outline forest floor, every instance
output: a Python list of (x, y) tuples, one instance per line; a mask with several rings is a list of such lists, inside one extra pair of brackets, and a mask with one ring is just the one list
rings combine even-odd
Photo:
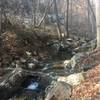
[[(25, 60), (29, 59), (30, 54), (26, 54), (31, 52), (32, 55), (31, 56), (37, 60), (41, 62), (41, 61), (45, 61), (47, 66), (48, 62), (49, 58), (53, 57), (51, 61), (55, 61), (54, 62), (57, 60), (57, 62), (61, 61), (62, 62), (62, 60), (59, 60), (55, 58), (61, 58), (65, 57), (63, 60), (63, 61), (67, 59), (64, 54), (64, 56), (63, 57), (62, 52), (60, 56), (55, 57), (56, 49), (51, 47), (47, 46), (48, 42), (50, 42), (51, 39), (50, 36), (43, 35), (42, 37), (38, 35), (40, 34), (31, 35), (30, 33), (26, 34), (21, 34), (17, 36), (14, 32), (6, 32), (2, 34), (0, 38), (1, 38), (0, 43), (1, 47), (0, 52), (0, 77), (0, 81), (4, 80), (2, 78), (6, 72), (4, 69), (11, 68), (11, 69), (16, 68), (16, 64), (20, 64), (18, 62), (22, 61), (20, 60)], [(94, 57), (96, 62), (98, 62), (98, 64), (94, 66), (92, 66), (92, 68), (87, 71), (86, 70), (85, 78), (84, 82), (78, 85), (73, 88), (72, 93), (71, 100), (100, 100), (100, 50), (96, 50), (98, 51), (93, 51), (89, 54), (91, 54), (90, 58), (90, 60), (92, 56)], [(23, 63), (18, 66), (27, 70), (36, 71), (39, 67), (39, 72), (41, 68), (43, 68), (44, 65), (40, 66), (36, 63), (36, 66), (30, 69), (28, 67), (26, 62), (24, 67)], [(56, 72), (55, 70), (60, 71), (60, 73), (64, 74), (63, 71), (65, 72), (64, 68), (62, 72), (61, 72), (63, 65), (62, 67), (62, 63), (60, 63), (56, 63), (60, 65), (53, 64), (55, 65), (49, 65), (51, 66), (55, 67), (54, 68), (54, 72)], [(47, 73), (53, 71), (53, 70), (48, 69)], [(25, 100), (23, 99), (13, 99), (16, 100)], [(68, 57), (68, 59), (70, 58), (72, 57)], [(90, 62), (88, 63), (92, 63), (94, 62)], [(29, 61), (28, 63), (30, 63)], [(84, 63), (86, 63), (85, 61)], [(69, 54), (69, 51), (68, 52)], [(57, 70), (58, 69), (60, 70)]]
[(99, 100), (100, 98), (100, 64), (91, 69), (86, 73), (86, 78), (84, 82), (77, 86), (73, 89), (72, 98), (72, 100)]

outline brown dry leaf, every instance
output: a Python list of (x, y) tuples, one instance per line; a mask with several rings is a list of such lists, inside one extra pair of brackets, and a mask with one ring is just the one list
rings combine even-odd
[[(87, 72), (86, 77), (85, 75), (86, 79), (82, 84), (81, 84), (75, 87), (74, 87), (72, 95), (72, 100), (76, 99), (74, 98), (78, 96), (80, 98), (84, 98), (82, 97), (90, 98), (88, 97), (92, 98), (88, 100), (95, 100), (95, 98), (96, 96), (96, 100), (98, 100), (100, 99), (97, 99), (97, 96), (96, 95), (98, 94), (100, 98), (100, 93), (99, 95), (100, 91), (100, 63), (99, 65), (95, 67), (88, 71)], [(87, 100), (85, 99), (78, 99), (81, 100)]]

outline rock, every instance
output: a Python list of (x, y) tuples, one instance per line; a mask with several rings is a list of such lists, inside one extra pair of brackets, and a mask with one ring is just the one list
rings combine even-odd
[(39, 64), (39, 61), (36, 59), (32, 57), (31, 56), (28, 60), (27, 58), (27, 63), (30, 63)]
[(70, 70), (68, 70), (72, 73), (80, 72), (86, 69), (89, 69), (91, 66), (88, 64), (84, 63), (84, 59), (85, 60), (88, 58), (89, 54), (90, 53), (78, 53), (72, 57), (70, 61), (67, 65), (68, 66), (65, 66), (66, 69), (70, 67)]
[(90, 47), (92, 50), (96, 48), (97, 40), (95, 39), (89, 42)]
[(4, 69), (2, 68), (0, 68), (0, 76), (3, 76), (4, 74)]
[[(24, 79), (22, 70), (18, 69), (15, 69), (13, 72), (6, 76), (6, 79), (1, 82), (0, 85), (0, 99), (3, 100), (8, 100), (8, 98), (14, 94), (20, 87), (22, 82), (23, 82)], [(6, 90), (6, 91), (5, 92), (5, 90)]]
[(23, 63), (27, 62), (26, 61), (26, 59), (22, 58), (20, 58), (20, 62)]
[(92, 40), (88, 42), (82, 42), (81, 40), (82, 44), (74, 49), (75, 52), (81, 52), (94, 50), (96, 47), (96, 39)]
[(55, 53), (57, 53), (59, 49), (60, 45), (59, 41), (53, 41), (53, 42), (50, 46), (53, 48)]
[(31, 57), (28, 59), (27, 60), (26, 65), (27, 63), (27, 68), (32, 70), (41, 69), (42, 65), (41, 67), (41, 63), (36, 59)]
[(64, 68), (69, 64), (70, 60), (65, 60), (63, 63)]
[(70, 38), (68, 38), (67, 41), (72, 42), (74, 41)]
[(76, 74), (72, 74), (67, 77), (60, 77), (59, 76), (58, 81), (61, 81), (69, 84), (73, 86), (76, 85), (78, 85), (84, 81), (84, 77), (82, 73), (74, 73)]
[(15, 63), (16, 68), (19, 68), (26, 69), (26, 65), (21, 62), (20, 60), (16, 60), (16, 65)]
[(31, 56), (31, 52), (27, 51), (26, 50), (26, 55), (29, 56)]
[[(42, 99), (37, 99), (41, 93), (41, 97), (43, 95), (44, 98), (44, 93), (47, 86), (51, 83), (52, 79), (46, 75), (40, 72), (36, 72), (38, 71), (34, 72), (30, 71), (21, 69), (20, 67), (19, 69), (17, 68), (9, 74), (6, 75), (3, 80), (0, 84), (0, 100), (9, 100), (7, 99), (14, 97), (12, 96), (17, 96), (17, 97), (21, 96), (24, 92), (26, 93), (24, 96), (28, 97), (32, 97), (30, 95), (30, 93), (31, 92), (33, 94), (33, 97), (38, 97), (34, 100), (41, 100)], [(26, 97), (26, 100), (32, 100), (34, 99), (27, 99)], [(27, 94), (26, 92), (29, 91), (30, 91), (30, 92), (28, 92)], [(18, 99), (14, 99), (12, 100), (16, 100)], [(23, 100), (25, 99), (21, 99), (19, 100)]]
[(72, 89), (72, 88), (69, 84), (62, 82), (55, 82), (53, 83), (47, 88), (46, 95), (44, 100), (69, 100), (71, 95)]
[(67, 78), (67, 83), (71, 85), (77, 85), (83, 82), (84, 81), (84, 77), (82, 73), (74, 73), (76, 74), (69, 75)]
[(33, 63), (28, 63), (28, 68), (31, 69), (35, 69), (36, 67), (37, 66)]
[(79, 61), (80, 63), (80, 61), (85, 55), (85, 53), (77, 53), (76, 55), (71, 58), (71, 65), (73, 69)]
[(58, 63), (54, 63), (52, 66), (53, 69), (63, 69), (64, 67), (62, 63), (63, 62), (56, 62)]

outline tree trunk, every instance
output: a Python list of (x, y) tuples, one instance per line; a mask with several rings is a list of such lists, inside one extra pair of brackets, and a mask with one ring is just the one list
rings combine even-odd
[[(96, 19), (95, 14), (93, 8), (93, 1), (91, 4), (90, 0), (87, 0), (88, 5), (88, 9), (90, 13), (89, 14), (90, 18), (90, 22), (92, 31), (92, 34), (94, 34), (96, 31)], [(93, 38), (92, 36), (90, 37)], [(93, 36), (94, 36), (95, 35), (93, 35)]]
[(57, 1), (55, 0), (53, 0), (54, 6), (54, 11), (56, 15), (56, 17), (57, 29), (60, 41), (61, 39), (62, 41), (62, 36), (61, 31), (59, 19), (57, 6)]
[(97, 27), (97, 48), (100, 48), (100, 0), (95, 0), (96, 13), (96, 19), (97, 25), (96, 23)]
[(32, 4), (33, 2), (32, 6), (33, 4), (32, 11), (32, 23), (34, 24), (32, 24), (34, 28), (36, 25), (36, 0), (33, 0)]
[(42, 23), (45, 19), (47, 15), (47, 14), (51, 7), (53, 2), (51, 0), (51, 4), (49, 1), (47, 7), (46, 6), (44, 14), (40, 21), (38, 25), (38, 27), (40, 27)]
[(65, 13), (65, 29), (66, 31), (65, 36), (68, 37), (69, 37), (69, 33), (68, 29), (69, 25), (67, 24), (69, 24), (68, 20), (70, 19), (68, 19), (69, 13), (69, 0), (66, 0), (67, 6), (67, 11)]
[(2, 31), (2, 8), (0, 8), (0, 35)]
[(72, 15), (73, 17), (73, 0), (71, 0), (71, 29), (72, 27), (73, 19)]

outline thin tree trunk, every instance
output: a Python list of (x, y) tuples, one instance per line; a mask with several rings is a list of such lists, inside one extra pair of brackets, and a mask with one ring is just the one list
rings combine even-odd
[[(87, 3), (87, 14), (89, 15), (87, 17), (88, 17), (88, 31), (89, 31), (89, 34), (90, 34), (89, 36), (92, 40), (94, 36), (94, 33), (93, 32), (94, 32), (94, 27), (93, 27), (94, 25), (93, 24), (94, 24), (91, 18), (92, 17), (90, 11), (89, 3), (90, 1), (85, 2)], [(90, 35), (91, 35), (91, 36)]]
[(93, 10), (92, 6), (90, 2), (90, 0), (87, 0), (88, 4), (89, 11), (91, 16), (90, 15), (91, 19), (90, 17), (91, 21), (90, 19), (92, 28), (92, 33), (94, 34), (96, 30), (95, 31), (96, 27), (96, 19), (95, 14)]
[(32, 14), (33, 26), (34, 28), (36, 25), (36, 0), (33, 0), (33, 3)]
[(73, 5), (73, 0), (71, 0), (71, 29), (72, 27), (72, 23), (73, 21), (72, 16), (73, 14), (72, 15), (73, 11), (72, 13), (73, 9), (72, 7)]
[(0, 35), (2, 31), (2, 8), (0, 8)]
[(43, 16), (38, 25), (38, 27), (40, 27), (46, 17), (48, 12), (50, 9), (52, 5), (53, 1), (50, 2), (52, 3), (48, 2), (48, 4), (46, 8)]
[(68, 15), (69, 17), (69, 0), (66, 0), (67, 6), (67, 10), (65, 14), (66, 14), (65, 17), (65, 28), (66, 32), (65, 33), (66, 37), (69, 37), (69, 33), (68, 28), (69, 30), (69, 26), (68, 23), (69, 25), (68, 19), (69, 21)]
[(95, 13), (94, 12), (91, 5), (90, 0), (86, 0), (88, 1), (89, 8), (92, 14), (95, 21), (96, 21)]
[(62, 37), (60, 25), (58, 13), (57, 4), (56, 0), (53, 0), (54, 6), (54, 11), (56, 15), (56, 18), (57, 28), (59, 39), (62, 40)]
[(39, 8), (40, 4), (40, 0), (37, 0), (37, 4), (36, 11), (36, 25), (39, 21), (39, 14), (40, 12)]

